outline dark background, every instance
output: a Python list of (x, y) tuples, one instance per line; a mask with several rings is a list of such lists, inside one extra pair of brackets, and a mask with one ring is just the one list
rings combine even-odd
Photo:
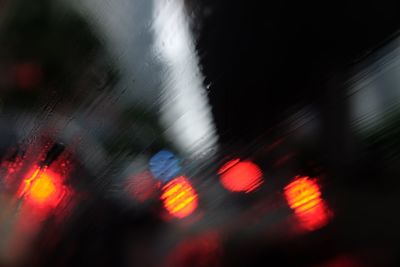
[(204, 14), (198, 37), (198, 48), (207, 82), (211, 84), (209, 95), (218, 129), (223, 140), (240, 137), (248, 141), (278, 122), (291, 112), (293, 105), (322, 101), (326, 94), (329, 81), (336, 76), (342, 76), (338, 82), (342, 82), (346, 75), (356, 63), (386, 42), (395, 35), (400, 24), (395, 2), (383, 1), (369, 3), (365, 2), (348, 1), (344, 2), (336, 1), (314, 3), (283, 1), (275, 1), (270, 3), (233, 1), (201, 1), (196, 7)]
[[(304, 235), (287, 235), (284, 222), (276, 231), (284, 237), (271, 241), (256, 234), (243, 237), (241, 231), (246, 225), (245, 221), (225, 221), (218, 226), (238, 225), (232, 235), (223, 237), (221, 254), (205, 253), (199, 244), (198, 252), (184, 253), (182, 262), (175, 265), (163, 260), (173, 249), (160, 241), (169, 233), (173, 236), (185, 232), (173, 224), (169, 224), (160, 216), (161, 204), (156, 200), (142, 207), (120, 204), (107, 189), (107, 182), (113, 178), (113, 169), (99, 177), (91, 177), (76, 157), (73, 183), (84, 193), (77, 200), (80, 204), (67, 223), (50, 231), (45, 227), (39, 234), (37, 244), (25, 261), (34, 266), (258, 266), (398, 266), (399, 217), (397, 213), (399, 190), (399, 161), (387, 161), (385, 157), (391, 146), (398, 156), (398, 135), (399, 123), (390, 130), (391, 142), (382, 144), (363, 140), (352, 134), (346, 83), (360, 66), (396, 37), (400, 24), (400, 18), (396, 2), (381, 1), (367, 2), (321, 2), (317, 3), (276, 1), (271, 2), (226, 0), (187, 0), (186, 5), (193, 19), (192, 28), (197, 40), (197, 49), (219, 138), (222, 153), (207, 171), (208, 178), (201, 182), (208, 182), (214, 178), (210, 173), (215, 173), (221, 162), (232, 156), (249, 157), (261, 166), (267, 166), (268, 185), (252, 197), (223, 196), (228, 206), (238, 206), (238, 214), (255, 203), (277, 198), (276, 202), (283, 201), (278, 195), (288, 180), (278, 178), (301, 174), (321, 176), (324, 186), (324, 196), (334, 210), (335, 218), (326, 228)], [(54, 28), (48, 16), (33, 14), (42, 18), (34, 28), (43, 36), (43, 43), (59, 40), (50, 53), (42, 43), (38, 43), (39, 50), (50, 63), (43, 66), (45, 86), (33, 84), (52, 92), (54, 84), (70, 89), (57, 96), (66, 99), (86, 99), (88, 103), (103, 90), (85, 92), (93, 83), (78, 83), (82, 68), (92, 70), (91, 65), (82, 59), (100, 46), (82, 21), (87, 18), (73, 18), (72, 23), (60, 18), (62, 28)], [(304, 106), (312, 106), (321, 123), (310, 148), (295, 147), (282, 129), (282, 122)], [(109, 165), (118, 160), (122, 149), (143, 151), (147, 149), (156, 151), (165, 144), (161, 139), (156, 147), (149, 148), (141, 143), (128, 146), (130, 131), (122, 139), (117, 133), (142, 112), (133, 109), (126, 120), (116, 121), (111, 134), (110, 149)], [(17, 26), (11, 28), (15, 41), (22, 46), (16, 49), (11, 41), (9, 49), (26, 52), (18, 34), (26, 34), (33, 43), (38, 35), (25, 29), (24, 12), (16, 17)], [(2, 150), (7, 151), (9, 143), (16, 143), (15, 135), (3, 133)], [(67, 45), (63, 39), (78, 28), (86, 30)], [(36, 91), (29, 91), (12, 96), (16, 104), (24, 94), (29, 104)], [(103, 87), (107, 88), (117, 76), (114, 72), (94, 70), (110, 79)], [(212, 183), (203, 184), (197, 189), (206, 196), (212, 189)], [(290, 211), (278, 205), (283, 210), (280, 218), (289, 216)], [(65, 62), (65, 66), (54, 68), (52, 62)], [(1, 127), (13, 132), (5, 119)], [(144, 117), (143, 121), (154, 123), (157, 119)], [(92, 64), (102, 70), (102, 65), (96, 62)], [(288, 160), (282, 161), (288, 155), (296, 155)], [(271, 235), (276, 229), (266, 227)], [(20, 59), (11, 57), (11, 63)], [(67, 50), (73, 46), (78, 50)], [(69, 52), (63, 53), (61, 47)]]

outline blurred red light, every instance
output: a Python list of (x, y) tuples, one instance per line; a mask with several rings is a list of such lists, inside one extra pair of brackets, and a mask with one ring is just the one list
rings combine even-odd
[(251, 192), (258, 188), (263, 182), (261, 169), (257, 165), (250, 161), (240, 161), (240, 159), (235, 159), (228, 162), (222, 166), (218, 172), (220, 175), (220, 180), (223, 186), (230, 191), (235, 192), (244, 192), (246, 193)]
[(43, 76), (42, 68), (41, 68), (40, 64), (39, 64), (35, 62), (25, 62), (17, 65), (15, 69), (15, 73), (16, 83), (19, 88), (24, 89), (33, 89), (39, 86), (42, 80)]
[(197, 267), (213, 267), (220, 266), (221, 256), (222, 254), (221, 241), (220, 237), (218, 233), (213, 231), (205, 232), (188, 238), (177, 245), (170, 253), (166, 259), (164, 266), (172, 267), (182, 267), (186, 266)]
[(157, 182), (149, 171), (143, 171), (132, 176), (128, 178), (125, 184), (125, 190), (129, 195), (131, 197), (140, 202), (144, 202), (152, 198), (156, 193), (159, 187), (159, 183)]
[(295, 180), (285, 187), (284, 192), (287, 201), (291, 209), (293, 209), (298, 220), (303, 228), (309, 230), (315, 230), (322, 227), (328, 223), (330, 216), (330, 212), (321, 196), (320, 188), (316, 181), (311, 179), (308, 177), (296, 177)]
[(197, 194), (192, 186), (185, 176), (180, 176), (175, 178), (166, 184), (163, 188), (163, 192), (161, 196), (161, 200), (163, 201), (165, 209), (172, 215), (178, 218), (182, 218), (186, 217), (192, 213), (196, 209), (198, 205), (198, 198)]
[(53, 206), (57, 205), (61, 198), (63, 194), (63, 189), (61, 183), (61, 178), (59, 175), (48, 169), (41, 170), (37, 167), (30, 176), (23, 181), (22, 190), (19, 195), (24, 197), (28, 201), (31, 203), (41, 205), (48, 205)]
[(367, 266), (365, 263), (356, 257), (351, 255), (339, 255), (334, 258), (322, 263), (323, 264), (319, 264), (318, 267), (358, 267)]

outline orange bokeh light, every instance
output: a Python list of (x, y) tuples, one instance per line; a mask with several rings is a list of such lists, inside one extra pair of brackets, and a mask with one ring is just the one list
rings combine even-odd
[(182, 218), (186, 217), (192, 213), (196, 209), (198, 205), (198, 198), (197, 194), (192, 186), (185, 176), (180, 176), (175, 178), (166, 184), (163, 188), (163, 192), (161, 196), (165, 209), (172, 215), (178, 218)]
[(294, 210), (296, 217), (300, 223), (301, 227), (308, 230), (315, 230), (322, 227), (328, 223), (330, 216), (330, 212), (325, 202), (322, 198), (320, 188), (316, 180), (310, 179), (308, 176), (302, 177), (297, 176), (294, 181), (284, 188), (284, 193), (287, 201), (290, 208)]
[(221, 183), (224, 187), (230, 191), (235, 192), (244, 192), (246, 193), (251, 192), (258, 188), (263, 182), (262, 176), (263, 176), (261, 169), (257, 165), (250, 161), (240, 161), (240, 159), (235, 159), (228, 162), (222, 166), (218, 172), (220, 174), (220, 178)]
[(24, 180), (23, 187), (20, 196), (22, 196), (31, 203), (43, 205), (56, 205), (59, 201), (61, 197), (63, 192), (61, 182), (61, 177), (57, 174), (47, 169), (41, 171), (38, 167), (28, 178)]

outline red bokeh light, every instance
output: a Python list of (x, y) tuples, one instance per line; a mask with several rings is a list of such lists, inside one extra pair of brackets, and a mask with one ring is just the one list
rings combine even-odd
[(59, 202), (64, 194), (64, 189), (62, 183), (61, 178), (58, 174), (54, 172), (49, 169), (41, 169), (37, 167), (28, 175), (28, 178), (24, 179), (19, 195), (20, 197), (24, 197), (26, 201), (32, 204), (43, 206), (56, 206)]
[(325, 202), (322, 198), (320, 188), (316, 180), (308, 178), (307, 176), (303, 177), (299, 177), (297, 176), (294, 181), (285, 187), (284, 191), (285, 197), (291, 209), (293, 209), (297, 219), (300, 223), (301, 227), (307, 230), (315, 230), (320, 228), (327, 224), (330, 218), (331, 214)]
[(172, 215), (178, 218), (182, 218), (186, 217), (192, 213), (196, 209), (198, 205), (198, 198), (197, 194), (192, 186), (185, 176), (180, 176), (175, 178), (169, 182), (163, 187), (163, 191), (161, 196), (165, 209)]
[(144, 202), (152, 198), (156, 193), (159, 186), (159, 182), (155, 180), (151, 173), (148, 171), (143, 171), (132, 176), (128, 178), (125, 184), (124, 188), (128, 195), (136, 200), (140, 202)]
[(165, 266), (182, 267), (186, 266), (197, 267), (216, 267), (221, 265), (222, 250), (220, 237), (218, 233), (213, 231), (209, 231), (211, 232), (207, 232), (193, 236), (183, 241), (174, 248), (170, 253), (167, 258), (165, 262)]
[(334, 258), (324, 262), (313, 267), (363, 267), (367, 266), (364, 261), (360, 260), (357, 256), (353, 255), (347, 255), (343, 254), (345, 255), (339, 255)]
[(263, 176), (261, 169), (257, 165), (250, 161), (240, 161), (240, 159), (235, 159), (228, 162), (222, 166), (218, 172), (220, 176), (220, 180), (223, 186), (230, 191), (235, 192), (244, 192), (246, 193), (251, 192), (258, 188), (263, 182), (262, 176)]
[(41, 65), (35, 62), (24, 62), (17, 65), (16, 64), (15, 71), (15, 75), (16, 83), (19, 88), (27, 90), (28, 89), (33, 89), (39, 87), (41, 83), (43, 77), (43, 73)]

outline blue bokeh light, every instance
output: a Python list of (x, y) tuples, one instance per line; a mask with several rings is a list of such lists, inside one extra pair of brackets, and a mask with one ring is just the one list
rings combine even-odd
[(178, 175), (181, 171), (180, 163), (178, 158), (171, 152), (167, 150), (161, 150), (150, 158), (149, 163), (149, 168), (154, 177), (162, 181), (163, 182), (167, 182)]

